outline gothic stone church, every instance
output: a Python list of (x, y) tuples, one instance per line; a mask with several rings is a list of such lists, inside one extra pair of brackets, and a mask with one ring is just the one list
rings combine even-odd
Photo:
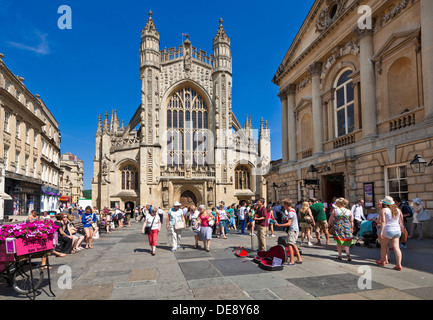
[(113, 111), (110, 119), (107, 111), (103, 121), (100, 115), (96, 136), (96, 154), (94, 160), (94, 174), (92, 185), (94, 204), (101, 208), (119, 206), (122, 210), (129, 202), (132, 207), (148, 205), (169, 209), (176, 200), (186, 205), (197, 205), (204, 204), (209, 207), (216, 206), (221, 200), (227, 204), (238, 203), (242, 200), (253, 200), (266, 195), (266, 183), (263, 177), (268, 171), (270, 163), (270, 132), (267, 122), (262, 119), (260, 129), (254, 134), (251, 117), (247, 116), (243, 128), (232, 111), (232, 61), (230, 41), (224, 30), (222, 19), (213, 44), (213, 54), (209, 54), (192, 46), (188, 36), (181, 47), (160, 50), (160, 36), (156, 28), (150, 11), (148, 22), (141, 35), (140, 60), (141, 104), (127, 125), (118, 119), (117, 111)]

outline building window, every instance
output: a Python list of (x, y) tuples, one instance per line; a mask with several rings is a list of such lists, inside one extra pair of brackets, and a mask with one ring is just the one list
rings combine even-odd
[(8, 120), (10, 120), (10, 116), (9, 112), (5, 112), (4, 128), (5, 131), (9, 133), (10, 131), (9, 125), (10, 121)]
[(19, 139), (20, 139), (20, 126), (21, 124), (19, 120), (17, 120), (16, 123), (16, 138)]
[(28, 176), (29, 174), (29, 169), (28, 164), (29, 158), (27, 155), (25, 158), (25, 175)]
[(392, 197), (399, 196), (403, 201), (407, 201), (409, 193), (408, 191), (407, 172), (407, 166), (395, 166), (386, 168), (385, 180), (386, 190), (386, 194)]
[(208, 154), (208, 141), (209, 143), (208, 130), (209, 123), (208, 116), (208, 108), (202, 96), (196, 91), (189, 87), (185, 87), (176, 92), (168, 99), (167, 106), (167, 127), (168, 131), (167, 138), (167, 165), (183, 165), (187, 163), (197, 166), (206, 166), (209, 162), (207, 158)]
[(26, 143), (29, 144), (30, 142), (29, 136), (30, 134), (29, 135), (30, 131), (30, 129), (28, 126), (26, 129)]
[(235, 189), (240, 189), (242, 190), (247, 189), (251, 189), (250, 180), (250, 171), (248, 167), (246, 166), (238, 166), (235, 170)]
[(335, 92), (335, 113), (336, 133), (337, 137), (343, 136), (353, 132), (355, 127), (355, 121), (354, 95), (353, 80), (349, 78), (352, 73), (352, 70), (347, 70), (339, 77), (336, 83)]
[(125, 165), (120, 169), (121, 173), (121, 189), (124, 190), (138, 190), (139, 188), (139, 180), (138, 169), (135, 165), (127, 164), (129, 165)]

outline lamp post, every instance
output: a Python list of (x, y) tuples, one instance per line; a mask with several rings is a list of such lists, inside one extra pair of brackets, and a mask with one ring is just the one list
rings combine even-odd
[(433, 158), (430, 163), (427, 163), (427, 161), (423, 159), (422, 158), (418, 153), (411, 162), (410, 165), (412, 170), (414, 174), (422, 173), (426, 173), (425, 172), (426, 167), (433, 166)]

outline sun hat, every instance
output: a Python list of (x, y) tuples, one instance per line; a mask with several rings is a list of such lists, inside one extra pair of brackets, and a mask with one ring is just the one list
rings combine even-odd
[(173, 206), (176, 207), (177, 206), (181, 206), (181, 204), (177, 201), (176, 201)]
[(416, 198), (412, 200), (413, 203), (422, 204), (422, 200), (420, 198)]
[(385, 198), (381, 200), (381, 202), (387, 205), (391, 205), (395, 204), (395, 203), (392, 197), (388, 196), (385, 197)]

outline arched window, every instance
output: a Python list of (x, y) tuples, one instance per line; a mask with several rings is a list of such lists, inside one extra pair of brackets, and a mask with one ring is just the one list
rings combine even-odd
[(208, 114), (208, 108), (202, 96), (196, 91), (189, 87), (184, 87), (171, 95), (167, 102), (167, 127), (168, 131), (167, 138), (167, 165), (178, 165), (183, 166), (186, 162), (195, 166), (206, 166), (209, 162), (207, 158), (208, 154), (208, 147), (207, 132), (209, 123)]
[(250, 171), (248, 167), (246, 166), (237, 166), (235, 170), (235, 189), (238, 189), (242, 190), (247, 189), (251, 189)]
[(354, 94), (353, 81), (350, 77), (352, 70), (347, 70), (337, 79), (335, 87), (335, 115), (336, 133), (337, 137), (343, 136), (350, 133), (354, 131), (355, 125), (355, 121)]
[(139, 178), (138, 169), (135, 165), (129, 164), (125, 164), (127, 165), (122, 166), (120, 170), (121, 174), (121, 189), (124, 190), (138, 190), (139, 188), (138, 183), (139, 185)]

